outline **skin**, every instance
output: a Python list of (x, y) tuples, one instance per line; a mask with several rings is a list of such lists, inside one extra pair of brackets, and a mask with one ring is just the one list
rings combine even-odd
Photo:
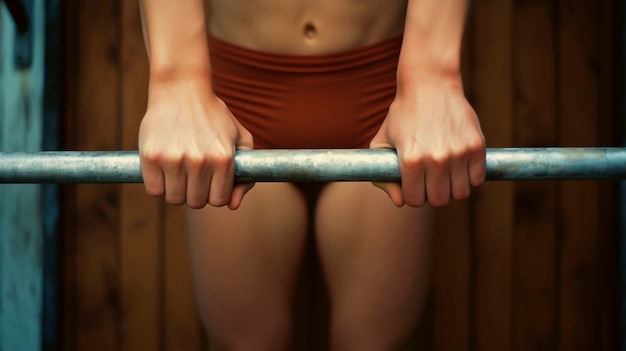
[[(330, 346), (332, 350), (393, 350), (399, 348), (419, 317), (427, 289), (432, 235), (432, 207), (469, 196), (471, 187), (481, 185), (485, 176), (485, 144), (478, 120), (463, 93), (460, 70), (460, 51), (468, 0), (420, 0), (398, 1), (376, 0), (212, 0), (208, 26), (202, 0), (140, 0), (145, 39), (150, 62), (149, 103), (138, 135), (142, 169), (147, 192), (174, 205), (187, 204), (192, 261), (199, 304), (214, 350), (281, 350), (290, 347), (292, 297), (307, 234), (315, 237), (331, 300)], [(370, 145), (374, 148), (395, 148), (399, 154), (402, 182), (376, 184), (384, 193), (367, 183), (336, 183), (306, 191), (287, 183), (251, 185), (233, 183), (233, 158), (236, 149), (253, 149), (253, 137), (213, 92), (206, 36), (208, 30), (214, 36), (237, 45), (261, 51), (298, 55), (314, 55), (354, 49), (404, 34), (398, 67), (397, 93), (386, 118)], [(313, 222), (314, 233), (306, 232)]]

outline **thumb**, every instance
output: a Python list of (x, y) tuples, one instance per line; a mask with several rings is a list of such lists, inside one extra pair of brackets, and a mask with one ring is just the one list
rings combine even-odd
[(393, 144), (390, 139), (387, 132), (387, 124), (385, 119), (378, 131), (370, 142), (369, 146), (371, 150), (372, 149), (382, 149), (380, 148), (389, 149), (394, 149)]
[[(237, 210), (240, 206), (246, 193), (254, 187), (255, 183), (251, 182), (252, 183), (236, 183), (233, 187), (231, 194), (231, 198), (228, 205), (229, 209), (233, 210)], [(238, 128), (239, 134), (239, 138), (237, 141), (235, 146), (237, 150), (254, 150), (254, 143), (252, 134), (244, 127), (237, 121), (235, 120)]]
[(237, 121), (235, 120), (238, 130), (238, 138), (235, 143), (236, 150), (250, 150), (254, 149), (254, 142), (252, 134), (242, 125)]
[[(401, 207), (405, 205), (404, 197), (402, 192), (401, 183), (397, 182), (373, 182), (373, 185), (386, 192), (389, 197), (393, 203), (396, 207)], [(386, 123), (384, 121), (380, 129), (371, 141), (369, 145), (370, 149), (395, 149), (392, 143), (389, 139), (387, 133)]]
[(402, 191), (400, 183), (394, 182), (373, 182), (373, 185), (382, 190), (386, 193), (391, 200), (394, 205), (398, 207), (401, 207), (405, 205), (404, 197)]
[(240, 206), (246, 193), (252, 189), (255, 183), (239, 183), (241, 184), (236, 184), (233, 188), (230, 201), (227, 207), (232, 210), (237, 210)]

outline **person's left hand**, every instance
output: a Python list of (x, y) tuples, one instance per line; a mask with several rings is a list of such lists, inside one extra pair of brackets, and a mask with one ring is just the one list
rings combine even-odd
[(433, 206), (444, 206), (452, 199), (462, 199), (468, 197), (472, 186), (478, 186), (484, 182), (486, 171), (486, 158), (485, 141), (476, 114), (466, 99), (460, 84), (447, 84), (444, 80), (435, 84), (423, 85), (409, 93), (399, 91), (390, 107), (386, 118), (378, 132), (370, 143), (370, 148), (391, 148), (397, 151), (401, 176), (401, 183), (374, 183), (386, 192), (396, 206), (422, 206), (427, 203)]

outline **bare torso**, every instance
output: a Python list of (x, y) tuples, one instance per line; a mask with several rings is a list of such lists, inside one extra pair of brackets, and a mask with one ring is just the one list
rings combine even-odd
[(310, 55), (344, 51), (371, 44), (401, 35), (403, 31), (407, 0), (210, 0), (210, 31), (215, 37), (228, 42), (259, 51), (287, 54)]

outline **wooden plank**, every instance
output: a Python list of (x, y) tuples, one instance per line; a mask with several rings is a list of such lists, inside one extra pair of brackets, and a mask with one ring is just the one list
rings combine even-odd
[[(60, 188), (61, 198), (60, 204), (61, 208), (59, 222), (59, 271), (62, 276), (60, 285), (59, 298), (60, 302), (59, 311), (61, 318), (59, 325), (59, 349), (71, 351), (76, 350), (76, 301), (74, 297), (76, 293), (75, 248), (75, 240), (76, 226), (74, 221), (77, 210), (75, 202), (76, 196), (76, 185), (65, 185)], [(78, 89), (77, 84), (78, 78), (76, 74), (65, 74), (63, 89), (64, 118), (62, 117), (62, 129), (60, 143), (62, 147), (75, 147), (77, 109), (76, 98)], [(65, 1), (62, 6), (64, 15), (66, 19), (62, 28), (65, 45), (64, 50), (62, 67), (65, 72), (74, 72), (79, 61), (77, 55), (77, 22), (78, 4), (73, 1)]]
[[(69, 293), (75, 307), (73, 330), (73, 346), (79, 350), (116, 350), (119, 346), (119, 331), (118, 324), (120, 307), (118, 247), (119, 201), (119, 187), (115, 185), (80, 185), (75, 187), (74, 212), (75, 217), (70, 219), (73, 232), (71, 247), (74, 257), (73, 268), (74, 272)], [(112, 1), (82, 1), (76, 3), (75, 21), (72, 30), (76, 31), (75, 44), (75, 65), (67, 68), (70, 75), (76, 75), (76, 89), (68, 99), (68, 104), (75, 104), (75, 115), (70, 117), (76, 132), (68, 146), (83, 150), (119, 150), (119, 74), (119, 3)]]
[[(557, 214), (556, 187), (555, 182), (517, 182), (514, 189), (516, 224), (513, 243), (514, 251), (513, 269), (514, 283), (513, 348), (524, 350), (557, 350), (556, 338), (557, 328), (555, 317), (556, 297), (558, 288), (555, 284), (555, 257), (557, 230), (555, 219)], [(556, 144), (556, 135), (555, 56), (555, 35), (554, 30), (555, 8), (553, 2), (538, 0), (516, 0), (514, 4), (512, 47), (513, 57), (514, 105), (513, 140), (517, 146), (544, 146)]]
[[(624, 308), (619, 308), (626, 300), (624, 295), (620, 295), (620, 281), (619, 277), (620, 273), (620, 239), (619, 226), (620, 220), (619, 199), (619, 182), (601, 182), (599, 188), (598, 211), (599, 215), (598, 238), (598, 251), (599, 263), (598, 267), (599, 283), (599, 289), (602, 293), (599, 309), (600, 313), (598, 324), (597, 349), (602, 350), (617, 350), (619, 346), (626, 348), (626, 335), (620, 327), (620, 314), (625, 319)], [(622, 89), (626, 82), (623, 67), (624, 56), (620, 54), (626, 47), (622, 34), (626, 27), (624, 23), (624, 15), (626, 8), (623, 1), (600, 0), (600, 35), (598, 39), (600, 53), (599, 71), (598, 113), (599, 143), (606, 145), (622, 145), (621, 135), (624, 131), (620, 129), (626, 110), (621, 110), (618, 106), (626, 106), (624, 99), (624, 90), (620, 91), (620, 81)]]
[[(120, 204), (120, 250), (121, 306), (122, 310), (120, 323), (121, 333), (121, 350), (155, 350), (162, 349), (163, 330), (162, 291), (162, 231), (160, 218), (162, 214), (160, 204), (162, 200), (149, 197), (146, 193), (142, 184), (125, 184), (121, 187)], [(122, 99), (121, 113), (122, 117), (122, 148), (126, 150), (137, 150), (137, 143), (139, 126), (147, 105), (148, 66), (142, 33), (138, 2), (134, 1), (119, 1), (122, 7), (121, 25), (122, 29), (121, 53), (122, 59), (121, 69), (122, 79), (121, 91)]]
[[(560, 277), (559, 336), (559, 347), (564, 350), (588, 350), (597, 348), (598, 323), (599, 319), (598, 262), (598, 245), (597, 236), (605, 234), (598, 232), (598, 186), (598, 182), (561, 182), (559, 192), (563, 233), (560, 245)], [(559, 54), (558, 71), (559, 83), (560, 138), (563, 145), (591, 146), (598, 144), (598, 72), (597, 68), (600, 63), (599, 38), (599, 3), (580, 0), (559, 0)]]
[(470, 335), (469, 315), (470, 307), (469, 295), (470, 277), (470, 229), (469, 200), (454, 202), (436, 211), (436, 231), (434, 235), (433, 279), (433, 287), (435, 316), (434, 325), (434, 349), (457, 350), (468, 350)]
[[(513, 184), (508, 182), (486, 184), (474, 191), (473, 200), (472, 222), (474, 229), (472, 237), (472, 266), (471, 297), (472, 315), (471, 348), (483, 350), (509, 350), (513, 347), (511, 343), (512, 293), (512, 243), (514, 223), (513, 204)], [(471, 101), (479, 117), (487, 143), (491, 147), (506, 147), (512, 145), (512, 107), (511, 58), (512, 2), (508, 0), (486, 0), (473, 3), (474, 10), (470, 21), (471, 35), (470, 43), (472, 80), (469, 92)]]
[(200, 321), (199, 311), (197, 306), (195, 292), (193, 287), (185, 219), (184, 207), (167, 206), (165, 210), (164, 225), (165, 230), (164, 243), (164, 313), (165, 349), (172, 350), (176, 349), (187, 350), (198, 350), (207, 348), (203, 327)]

